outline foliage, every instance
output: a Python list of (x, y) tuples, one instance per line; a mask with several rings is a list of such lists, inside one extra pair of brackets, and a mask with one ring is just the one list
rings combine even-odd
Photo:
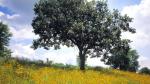
[(46, 64), (48, 65), (52, 65), (53, 63), (53, 61), (50, 61), (47, 57)]
[(139, 73), (144, 74), (149, 74), (150, 76), (150, 69), (147, 67), (142, 67), (144, 68), (140, 69)]
[[(0, 83), (3, 84), (34, 84), (34, 83), (29, 75), (29, 69), (25, 67), (21, 66), (19, 63), (18, 64), (16, 60), (9, 59), (9, 60), (4, 62), (3, 64), (1, 60), (0, 63)], [(2, 59), (4, 59), (3, 57)]]
[[(135, 29), (131, 28), (129, 24), (132, 20), (131, 18), (126, 15), (125, 16), (121, 16), (121, 15), (117, 10), (113, 10), (113, 12), (112, 12), (108, 9), (107, 4), (104, 0), (87, 2), (89, 1), (86, 0), (40, 0), (39, 2), (35, 4), (34, 11), (36, 16), (33, 20), (32, 24), (34, 31), (35, 34), (39, 35), (39, 38), (34, 40), (32, 48), (36, 49), (39, 47), (44, 47), (45, 49), (49, 49), (50, 47), (54, 47), (54, 49), (59, 49), (61, 45), (65, 45), (69, 47), (72, 47), (77, 46), (79, 51), (80, 65), (80, 69), (83, 70), (85, 69), (85, 63), (86, 59), (88, 56), (95, 57), (103, 56), (103, 60), (107, 60), (108, 55), (111, 51), (112, 49), (117, 47), (123, 43), (124, 43), (121, 38), (121, 33), (124, 32), (128, 31), (134, 33), (135, 33)], [(124, 41), (127, 42), (131, 42), (128, 40)]]
[(1, 58), (0, 60), (1, 62), (0, 63), (10, 62), (8, 61), (13, 60), (18, 63), (27, 67), (32, 66), (37, 67), (35, 68), (49, 67), (57, 68), (70, 70), (71, 69), (77, 69), (77, 66), (72, 65), (68, 64), (58, 63), (52, 63), (54, 62), (47, 59), (47, 61), (45, 62), (41, 60), (31, 60), (26, 58), (20, 57), (22, 58), (17, 57), (13, 58), (12, 57), (8, 59)]
[(8, 26), (4, 24), (1, 22), (0, 23), (0, 57), (10, 57), (11, 55), (11, 51), (6, 47), (8, 46), (11, 35), (11, 33), (9, 31)]
[(106, 64), (111, 66), (116, 69), (118, 68), (122, 70), (127, 70), (129, 63), (129, 56), (128, 58), (127, 54), (129, 50), (129, 45), (127, 41), (126, 43), (125, 39), (121, 44), (123, 46), (121, 46), (114, 48), (113, 49), (111, 52), (111, 56), (107, 57), (110, 58), (106, 61), (104, 61), (105, 63)]
[(131, 71), (137, 71), (138, 70), (139, 64), (138, 60), (139, 56), (136, 50), (130, 50), (127, 55), (129, 58), (129, 65), (128, 70)]
[(139, 56), (136, 51), (137, 50), (133, 50), (128, 47), (128, 48), (115, 49), (112, 53), (112, 57), (111, 55), (106, 63), (106, 64), (110, 65), (114, 68), (116, 69), (117, 68), (123, 70), (133, 71), (137, 71), (139, 66), (138, 62), (138, 58)]
[(64, 68), (66, 66), (62, 63), (56, 63), (52, 65), (55, 67)]

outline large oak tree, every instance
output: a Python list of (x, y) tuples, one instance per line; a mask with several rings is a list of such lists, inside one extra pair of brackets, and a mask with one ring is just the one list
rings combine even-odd
[(49, 49), (50, 47), (54, 47), (55, 49), (59, 49), (61, 45), (65, 45), (69, 47), (72, 47), (77, 46), (77, 47), (79, 51), (80, 65), (80, 69), (83, 70), (85, 69), (85, 65), (86, 57), (90, 56), (92, 57), (96, 57), (103, 56), (104, 60), (106, 58), (110, 52), (110, 50), (119, 45), (121, 45), (118, 43), (122, 42), (121, 35), (122, 32), (124, 32), (128, 31), (133, 33), (136, 31), (128, 25), (133, 20), (126, 15), (122, 17), (119, 12), (117, 10), (113, 10), (112, 12), (108, 9), (107, 4), (105, 1), (93, 1), (89, 2), (85, 0), (40, 0), (39, 2), (35, 4), (34, 8), (35, 16), (33, 20), (32, 24), (34, 31), (35, 34), (39, 35), (39, 38), (34, 40), (33, 43), (33, 48), (36, 49), (39, 47), (44, 47), (45, 49)]

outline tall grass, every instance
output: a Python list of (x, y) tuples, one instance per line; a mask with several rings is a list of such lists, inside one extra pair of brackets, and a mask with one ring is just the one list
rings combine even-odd
[(4, 63), (1, 63), (0, 70), (0, 84), (150, 84), (150, 76), (148, 75), (142, 75), (130, 72), (126, 72), (117, 70), (109, 69), (99, 69), (98, 71), (91, 69), (84, 71), (85, 72), (78, 70), (80, 69), (61, 69), (54, 67), (38, 67), (34, 65), (26, 66), (23, 65), (14, 60), (11, 60)]

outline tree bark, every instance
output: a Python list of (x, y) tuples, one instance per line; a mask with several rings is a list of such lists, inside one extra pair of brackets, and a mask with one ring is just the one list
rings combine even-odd
[(85, 57), (85, 53), (84, 55), (83, 50), (79, 50), (79, 54), (80, 64), (80, 70), (85, 70), (85, 60), (86, 62)]

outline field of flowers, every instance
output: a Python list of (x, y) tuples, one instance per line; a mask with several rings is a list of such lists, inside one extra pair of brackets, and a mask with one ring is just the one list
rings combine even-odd
[(87, 70), (83, 72), (77, 69), (71, 70), (57, 69), (59, 68), (42, 67), (40, 68), (33, 65), (34, 66), (24, 66), (14, 61), (15, 62), (0, 64), (0, 84), (150, 84), (150, 76), (146, 75), (140, 75), (135, 73), (119, 71), (120, 70), (113, 70), (107, 69), (99, 71), (89, 70)]

